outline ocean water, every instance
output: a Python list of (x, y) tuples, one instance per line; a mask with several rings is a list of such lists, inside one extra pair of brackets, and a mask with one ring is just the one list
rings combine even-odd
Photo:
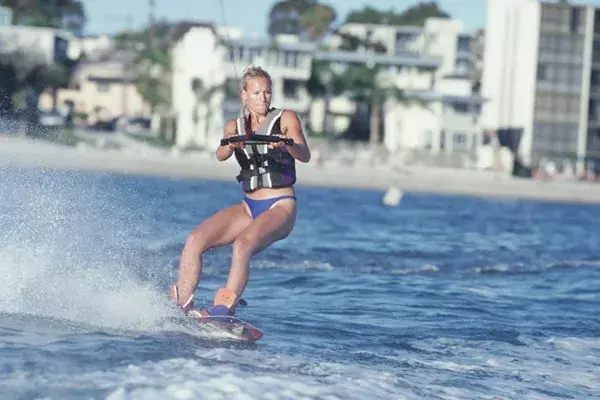
[[(250, 282), (244, 296), (249, 305), (237, 314), (266, 333), (255, 345), (211, 339), (172, 321), (177, 314), (167, 299), (167, 288), (175, 279), (179, 255), (188, 232), (216, 210), (241, 200), (239, 188), (233, 183), (145, 178), (115, 175), (0, 168), (0, 399), (423, 399), (600, 399), (600, 256), (598, 244), (600, 207), (417, 194), (406, 194), (398, 207), (382, 206), (382, 192), (298, 187), (299, 210), (296, 228), (288, 238), (255, 257), (251, 264)], [(196, 297), (207, 304), (225, 280), (230, 260), (230, 248), (209, 251)]]

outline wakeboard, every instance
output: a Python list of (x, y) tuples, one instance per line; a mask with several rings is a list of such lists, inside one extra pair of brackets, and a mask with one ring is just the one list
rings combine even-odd
[(235, 316), (201, 316), (196, 312), (192, 311), (187, 315), (194, 320), (202, 331), (211, 334), (213, 334), (218, 337), (234, 339), (252, 342), (255, 342), (263, 336), (263, 332), (259, 329), (247, 322)]

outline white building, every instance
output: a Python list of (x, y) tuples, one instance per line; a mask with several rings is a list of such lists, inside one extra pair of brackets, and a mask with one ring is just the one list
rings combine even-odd
[(12, 21), (13, 13), (12, 9), (11, 9), (7, 7), (0, 7), (0, 26), (7, 26), (12, 25)]
[(0, 55), (8, 55), (22, 52), (29, 66), (42, 65), (50, 65), (56, 62), (78, 59), (81, 49), (78, 42), (72, 33), (60, 29), (15, 25), (10, 25), (6, 26), (0, 26)]
[(102, 58), (107, 58), (105, 56), (115, 51), (116, 43), (115, 38), (108, 35), (87, 35), (85, 36), (77, 37), (76, 40), (79, 44), (82, 54), (87, 61), (96, 61)]
[(86, 123), (93, 124), (103, 121), (107, 122), (119, 117), (138, 118), (146, 118), (150, 116), (150, 108), (139, 93), (136, 80), (131, 67), (134, 55), (123, 51), (116, 51), (111, 54), (111, 57), (103, 60), (80, 62), (73, 71), (69, 87), (61, 89), (56, 92), (56, 98), (57, 104), (53, 104), (54, 97), (51, 89), (47, 90), (40, 95), (39, 105), (41, 109), (50, 110), (54, 107), (60, 107), (72, 101), (76, 113), (86, 115)]
[[(407, 149), (427, 150), (433, 152), (471, 152), (480, 144), (481, 130), (478, 117), (482, 98), (472, 96), (467, 68), (469, 53), (469, 36), (462, 33), (462, 23), (452, 20), (430, 19), (423, 28), (397, 27), (383, 25), (347, 24), (342, 29), (358, 36), (370, 35), (383, 42), (387, 50), (387, 54), (375, 54), (367, 52), (344, 51), (334, 48), (328, 51), (318, 50), (314, 44), (299, 41), (296, 36), (282, 35), (272, 40), (242, 37), (235, 29), (221, 29), (209, 24), (200, 23), (188, 25), (175, 37), (171, 53), (173, 70), (172, 80), (173, 112), (177, 121), (176, 145), (182, 147), (216, 143), (222, 134), (224, 122), (240, 114), (238, 84), (244, 67), (249, 64), (261, 65), (271, 73), (274, 85), (273, 106), (294, 109), (315, 130), (322, 130), (324, 106), (322, 99), (311, 99), (306, 89), (306, 83), (310, 77), (313, 59), (326, 61), (341, 69), (350, 64), (384, 65), (387, 71), (387, 79), (400, 88), (428, 103), (428, 107), (397, 103), (390, 99), (384, 106), (384, 145), (392, 152)], [(339, 132), (347, 129), (352, 116), (356, 111), (354, 103), (341, 95), (331, 100), (329, 109), (332, 114), (332, 127)]]
[(600, 38), (600, 11), (594, 7), (533, 0), (487, 0), (487, 10), (482, 94), (490, 100), (483, 108), (484, 125), (489, 129), (496, 130), (511, 128), (522, 129), (522, 136), (515, 153), (525, 165), (537, 166), (542, 158), (561, 159), (577, 159), (579, 172), (583, 170), (585, 158), (600, 156)]
[[(311, 66), (311, 53), (314, 49), (313, 45), (299, 42), (296, 37), (281, 36), (273, 43), (265, 40), (243, 38), (235, 30), (217, 29), (212, 24), (199, 24), (189, 26), (176, 37), (172, 52), (172, 85), (173, 111), (176, 117), (177, 125), (176, 145), (181, 147), (192, 146), (204, 146), (211, 143), (217, 143), (222, 134), (225, 122), (240, 115), (239, 86), (244, 67), (250, 64), (260, 65), (270, 73), (273, 81), (273, 106), (292, 108), (301, 115), (305, 114), (310, 104), (310, 99), (304, 86), (310, 76)], [(193, 91), (194, 81), (201, 82), (202, 90)]]
[[(396, 104), (392, 101), (388, 102), (386, 110), (384, 143), (389, 150), (410, 149), (428, 149), (435, 154), (444, 151), (448, 153), (474, 151), (481, 145), (482, 131), (480, 120), (481, 105), (485, 99), (472, 93), (472, 85), (469, 67), (470, 50), (472, 37), (464, 32), (460, 21), (449, 19), (429, 18), (423, 27), (404, 27), (376, 24), (345, 24), (339, 29), (343, 33), (348, 33), (373, 42), (380, 42), (386, 49), (389, 56), (409, 58), (415, 60), (415, 64), (411, 66), (404, 65), (397, 69), (390, 71), (398, 87), (427, 102), (427, 107), (407, 104)], [(433, 70), (427, 61), (438, 59)]]

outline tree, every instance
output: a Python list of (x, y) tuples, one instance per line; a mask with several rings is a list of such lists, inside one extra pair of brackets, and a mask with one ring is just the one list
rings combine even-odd
[(338, 30), (336, 34), (341, 40), (341, 44), (338, 46), (339, 50), (356, 52), (362, 48), (367, 48), (376, 53), (387, 53), (387, 48), (382, 42), (378, 41), (377, 42), (369, 39), (363, 39), (350, 33), (342, 32)]
[(11, 52), (0, 54), (0, 111), (9, 112), (13, 111), (13, 94), (34, 82), (40, 68), (44, 63), (42, 56), (39, 52), (28, 49), (17, 49)]
[(327, 33), (336, 16), (336, 12), (331, 6), (319, 3), (317, 0), (279, 0), (273, 5), (269, 14), (268, 30), (269, 36), (274, 36), (278, 34), (292, 34), (307, 37), (313, 40), (317, 40)]
[(70, 74), (66, 67), (60, 64), (53, 64), (51, 65), (42, 67), (39, 72), (36, 83), (42, 92), (46, 88), (50, 88), (52, 93), (53, 105), (53, 110), (56, 110), (57, 102), (57, 93), (58, 89), (65, 87), (70, 83)]
[(324, 109), (322, 125), (322, 133), (327, 135), (329, 126), (328, 122), (329, 118), (329, 113), (330, 99), (334, 96), (341, 95), (347, 86), (342, 82), (341, 82), (339, 77), (331, 66), (330, 62), (321, 60), (314, 60), (313, 58), (311, 66), (311, 74), (306, 84), (307, 91), (311, 98), (324, 98)]
[(361, 10), (350, 12), (347, 17), (346, 22), (351, 23), (378, 24), (419, 26), (423, 26), (426, 20), (431, 17), (446, 18), (450, 18), (449, 14), (440, 9), (435, 1), (423, 2), (408, 8), (400, 13), (395, 12), (394, 9), (387, 11), (380, 11), (370, 6), (366, 6)]
[(298, 26), (302, 29), (311, 40), (316, 41), (320, 40), (326, 33), (328, 33), (332, 24), (336, 18), (336, 12), (331, 6), (322, 4), (314, 4), (307, 9), (302, 13), (298, 22)]
[(13, 96), (19, 89), (19, 84), (17, 72), (14, 64), (9, 62), (4, 62), (4, 59), (0, 65), (0, 113), (9, 113), (13, 111)]
[(385, 79), (384, 67), (380, 65), (363, 65), (350, 66), (340, 77), (340, 81), (346, 82), (347, 86), (346, 93), (355, 101), (358, 106), (366, 106), (369, 110), (369, 140), (371, 144), (378, 144), (381, 140), (381, 127), (383, 106), (388, 99), (392, 98), (403, 103), (408, 103), (418, 101), (408, 97), (404, 91), (396, 87), (393, 82)]
[(208, 141), (210, 126), (210, 115), (213, 111), (211, 107), (213, 96), (218, 92), (225, 90), (224, 85), (205, 86), (204, 82), (199, 78), (194, 78), (192, 81), (191, 88), (194, 94), (196, 101), (193, 113), (193, 119), (196, 130), (199, 120), (198, 110), (200, 105), (203, 105), (205, 110), (204, 116), (206, 144)]
[(170, 56), (168, 52), (156, 47), (152, 49), (145, 49), (138, 54), (135, 62), (135, 66), (137, 75), (137, 88), (140, 95), (150, 106), (152, 114), (165, 111), (170, 107), (171, 103), (170, 83), (166, 78), (171, 68)]
[(58, 28), (69, 30), (76, 33), (82, 32), (86, 22), (86, 17), (84, 5), (81, 0), (4, 0), (3, 6), (13, 9), (13, 16), (15, 23), (23, 25)]

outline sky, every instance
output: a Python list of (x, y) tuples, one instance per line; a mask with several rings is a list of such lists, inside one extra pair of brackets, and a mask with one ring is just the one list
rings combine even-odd
[[(157, 19), (211, 21), (220, 26), (234, 26), (242, 29), (245, 35), (257, 34), (261, 36), (266, 36), (268, 14), (275, 0), (155, 0), (155, 10)], [(149, 0), (82, 0), (85, 6), (88, 18), (86, 34), (113, 33), (127, 28), (130, 22), (135, 29), (148, 23)], [(471, 32), (485, 26), (486, 0), (437, 0), (440, 7), (454, 18), (463, 22), (463, 32)], [(338, 21), (343, 20), (349, 11), (362, 9), (366, 5), (382, 10), (388, 10), (395, 6), (395, 11), (401, 11), (419, 2), (419, 0), (372, 0), (368, 1), (352, 0), (326, 0), (338, 13)], [(600, 5), (600, 0), (571, 0), (572, 3)], [(223, 2), (224, 14), (220, 9)]]

